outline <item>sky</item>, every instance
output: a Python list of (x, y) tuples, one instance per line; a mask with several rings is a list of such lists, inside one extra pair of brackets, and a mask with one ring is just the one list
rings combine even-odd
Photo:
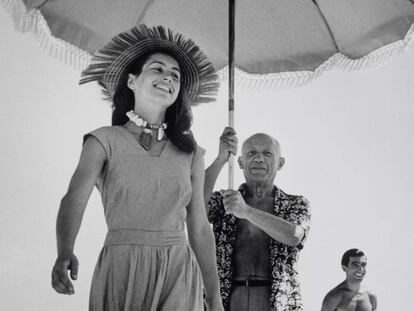
[[(346, 249), (357, 247), (365, 251), (368, 258), (368, 270), (364, 285), (378, 296), (379, 310), (412, 310), (414, 305), (410, 297), (414, 275), (412, 267), (414, 229), (412, 225), (414, 200), (412, 193), (414, 181), (414, 48), (412, 43), (403, 55), (378, 68), (352, 72), (332, 71), (303, 87), (264, 93), (236, 91), (235, 126), (240, 142), (256, 132), (269, 133), (280, 141), (286, 164), (276, 177), (276, 184), (287, 193), (304, 195), (311, 203), (312, 227), (298, 264), (305, 310), (319, 310), (324, 294), (344, 279), (339, 260)], [(0, 23), (2, 46), (0, 53), (0, 89), (1, 93), (0, 118), (0, 198), (0, 275), (0, 310), (82, 310), (87, 308), (90, 283), (94, 267), (106, 233), (102, 204), (96, 189), (90, 199), (76, 243), (75, 251), (80, 261), (79, 279), (75, 283), (75, 296), (65, 296), (55, 293), (50, 285), (50, 272), (56, 257), (55, 222), (60, 200), (64, 194), (79, 157), (83, 134), (110, 123), (110, 107), (102, 99), (99, 89), (93, 84), (78, 86), (79, 72), (40, 51), (32, 35), (17, 33), (13, 28), (11, 19), (1, 8)], [(215, 103), (194, 108), (194, 132), (199, 144), (206, 149), (205, 164), (209, 165), (218, 153), (218, 139), (227, 122), (226, 93), (223, 89)], [(215, 189), (226, 188), (226, 171), (222, 172)], [(243, 182), (242, 173), (236, 168), (235, 185)]]

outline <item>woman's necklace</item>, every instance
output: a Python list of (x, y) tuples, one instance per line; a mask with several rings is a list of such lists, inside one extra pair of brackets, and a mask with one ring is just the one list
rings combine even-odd
[(167, 123), (155, 124), (151, 124), (142, 118), (132, 110), (126, 113), (126, 114), (129, 119), (138, 126), (144, 128), (139, 137), (139, 143), (145, 150), (149, 150), (151, 148), (152, 140), (153, 135), (152, 130), (157, 130), (157, 141), (163, 140), (165, 136), (165, 130), (167, 127)]

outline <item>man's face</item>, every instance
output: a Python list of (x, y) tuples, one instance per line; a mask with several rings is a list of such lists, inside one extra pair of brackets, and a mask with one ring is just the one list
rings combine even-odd
[(359, 257), (350, 257), (349, 262), (347, 266), (342, 266), (346, 274), (347, 280), (352, 281), (362, 281), (366, 273), (367, 261), (367, 260), (366, 256), (361, 256)]
[(245, 177), (247, 182), (268, 182), (272, 184), (276, 175), (277, 170), (281, 168), (284, 162), (284, 159), (280, 157), (280, 148), (278, 143), (274, 139), (267, 135), (263, 134), (256, 134), (246, 140), (242, 147), (242, 153), (239, 159), (239, 165), (241, 169), (243, 169)]

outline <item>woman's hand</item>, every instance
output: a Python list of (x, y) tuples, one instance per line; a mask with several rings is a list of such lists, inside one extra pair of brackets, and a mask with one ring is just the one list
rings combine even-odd
[(65, 255), (62, 255), (57, 258), (54, 266), (52, 270), (52, 286), (58, 293), (65, 294), (69, 295), (74, 294), (74, 287), (68, 276), (68, 272), (70, 269), (70, 277), (72, 280), (76, 280), (78, 274), (79, 262), (76, 256), (73, 253)]

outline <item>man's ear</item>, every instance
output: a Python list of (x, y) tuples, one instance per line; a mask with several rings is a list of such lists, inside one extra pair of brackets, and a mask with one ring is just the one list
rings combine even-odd
[(284, 157), (280, 157), (279, 162), (278, 168), (277, 169), (279, 170), (284, 166), (285, 162), (285, 158)]
[(243, 160), (241, 156), (239, 156), (238, 159), (239, 168), (242, 169), (243, 169)]
[(134, 81), (135, 77), (132, 73), (129, 73), (128, 76), (127, 85), (129, 89), (134, 90), (135, 90), (135, 85)]
[(342, 269), (345, 273), (346, 271), (347, 266), (346, 268), (346, 266), (342, 265)]

